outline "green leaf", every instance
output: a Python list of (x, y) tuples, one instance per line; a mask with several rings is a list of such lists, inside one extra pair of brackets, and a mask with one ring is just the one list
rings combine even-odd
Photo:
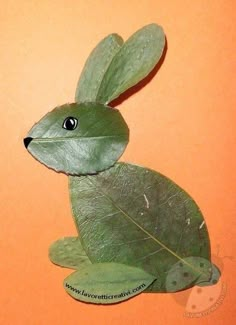
[(106, 71), (111, 61), (115, 55), (119, 50), (123, 43), (122, 39), (119, 35), (115, 34), (110, 34), (97, 45), (88, 58), (86, 62), (77, 85), (76, 93), (75, 97), (75, 101), (80, 102), (94, 102), (96, 98), (101, 82)]
[(65, 237), (58, 240), (51, 245), (49, 249), (49, 257), (50, 259), (53, 263), (63, 267), (69, 267), (67, 268), (77, 269), (83, 267), (84, 265), (91, 264), (91, 263), (82, 246), (78, 237)]
[[(118, 163), (110, 169), (93, 176), (70, 177), (70, 194), (74, 218), (79, 229), (81, 242), (92, 263), (113, 262), (139, 267), (158, 278), (148, 289), (148, 291), (167, 292), (166, 283), (168, 273), (177, 262), (186, 263), (186, 258), (193, 256), (210, 260), (210, 244), (207, 229), (202, 215), (197, 205), (188, 194), (168, 178), (154, 171), (130, 164)], [(196, 268), (195, 262), (189, 262), (188, 266), (193, 274), (200, 268)]]
[(156, 278), (140, 269), (116, 263), (99, 263), (87, 266), (80, 270), (75, 272), (67, 277), (64, 281), (64, 288), (73, 298), (86, 302), (101, 304), (110, 304), (120, 302), (139, 294), (152, 283)]
[[(70, 174), (82, 174), (95, 173), (111, 166), (117, 161), (122, 154), (128, 142), (129, 134), (128, 128), (123, 118), (118, 110), (96, 103), (85, 103), (79, 104), (75, 103), (73, 104), (68, 104), (58, 107), (41, 119), (30, 131), (28, 135), (32, 140), (27, 148), (32, 155), (38, 160), (47, 166), (57, 171), (61, 171)], [(75, 130), (68, 130), (64, 128), (64, 123), (68, 117), (74, 117), (77, 121)]]
[(103, 103), (109, 103), (128, 89), (136, 84), (149, 74), (161, 57), (165, 46), (165, 36), (162, 28), (155, 24), (150, 24), (139, 30), (134, 34), (125, 42), (120, 51), (116, 54), (106, 72), (103, 79), (97, 95), (96, 101)]

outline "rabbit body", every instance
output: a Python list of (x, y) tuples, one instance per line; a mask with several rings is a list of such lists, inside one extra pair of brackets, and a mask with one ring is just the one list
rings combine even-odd
[(210, 285), (219, 278), (219, 271), (210, 261), (210, 242), (205, 222), (199, 209), (191, 197), (176, 184), (164, 176), (152, 170), (135, 165), (117, 162), (127, 146), (129, 139), (129, 128), (118, 110), (108, 105), (121, 94), (147, 76), (153, 69), (162, 56), (165, 45), (165, 36), (162, 28), (154, 23), (139, 30), (124, 43), (119, 35), (111, 34), (100, 42), (90, 55), (83, 70), (76, 90), (75, 103), (59, 106), (44, 116), (30, 131), (24, 141), (26, 148), (35, 158), (48, 167), (69, 176), (69, 188), (73, 215), (78, 232), (78, 237), (65, 237), (52, 244), (49, 250), (49, 257), (53, 263), (77, 270), (64, 280), (64, 286), (67, 292), (78, 300), (95, 303), (111, 303), (123, 301), (143, 291), (160, 292), (173, 292), (185, 289), (195, 285)]

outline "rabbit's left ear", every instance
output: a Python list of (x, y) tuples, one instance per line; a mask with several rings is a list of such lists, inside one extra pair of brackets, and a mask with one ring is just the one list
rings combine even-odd
[(77, 85), (75, 97), (75, 101), (80, 103), (85, 102), (95, 102), (101, 83), (105, 73), (113, 58), (117, 53), (120, 49), (123, 44), (122, 38), (117, 34), (110, 34), (98, 43), (89, 56), (82, 71), (80, 78)]

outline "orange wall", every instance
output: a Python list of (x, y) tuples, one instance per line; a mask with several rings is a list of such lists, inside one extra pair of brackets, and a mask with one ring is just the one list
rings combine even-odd
[[(125, 303), (108, 307), (88, 305), (75, 301), (64, 292), (62, 282), (70, 270), (58, 268), (50, 263), (47, 256), (48, 246), (59, 237), (75, 234), (69, 203), (66, 176), (55, 173), (41, 165), (28, 154), (21, 141), (33, 123), (58, 104), (73, 101), (76, 82), (88, 54), (100, 39), (112, 32), (117, 32), (126, 38), (143, 25), (153, 22), (163, 25), (167, 36), (168, 50), (163, 64), (159, 72), (147, 86), (122, 103), (119, 108), (130, 126), (131, 140), (122, 160), (141, 164), (159, 171), (173, 179), (193, 196), (203, 211), (209, 229), (213, 255), (220, 247), (220, 256), (233, 256), (235, 207), (235, 132), (236, 107), (235, 92), (235, 28), (236, 10), (235, 1), (214, 1), (158, 0), (82, 1), (64, 0), (45, 1), (7, 0), (1, 2), (0, 21), (0, 82), (1, 182), (0, 271), (1, 276), (0, 295), (0, 324), (69, 324), (198, 324), (199, 319), (190, 319), (183, 316), (184, 306), (177, 303), (171, 294), (148, 295), (143, 294)], [(232, 308), (234, 293), (233, 263), (230, 258), (220, 259), (224, 265), (222, 278), (227, 285), (228, 290), (222, 305), (208, 316), (200, 318), (201, 324), (233, 324)]]

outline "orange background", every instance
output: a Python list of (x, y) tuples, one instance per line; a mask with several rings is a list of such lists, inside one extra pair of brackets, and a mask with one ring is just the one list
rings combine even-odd
[[(77, 1), (69, 0), (42, 1), (8, 0), (1, 2), (0, 21), (0, 91), (1, 179), (0, 272), (1, 276), (0, 293), (0, 324), (34, 324), (195, 324), (233, 324), (234, 280), (234, 260), (222, 256), (234, 256), (235, 238), (233, 234), (235, 226), (235, 134), (236, 105), (235, 94), (235, 28), (236, 10), (235, 1), (217, 0), (179, 1), (123, 0), (118, 1), (98, 0)], [(76, 83), (87, 56), (100, 39), (112, 32), (120, 33), (125, 39), (139, 28), (151, 22), (156, 22), (164, 27), (169, 45), (163, 65), (153, 79), (145, 87), (118, 106), (130, 127), (131, 141), (121, 160), (137, 163), (157, 170), (171, 178), (191, 194), (198, 203), (206, 219), (212, 244), (212, 253), (216, 254), (219, 247), (223, 272), (222, 278), (228, 289), (223, 303), (216, 311), (200, 319), (190, 319), (183, 316), (184, 306), (177, 303), (171, 294), (143, 294), (122, 304), (110, 306), (94, 306), (75, 301), (66, 294), (62, 286), (62, 280), (72, 271), (52, 265), (47, 256), (48, 246), (55, 240), (63, 236), (76, 234), (70, 211), (66, 176), (53, 172), (41, 165), (29, 155), (23, 146), (22, 139), (33, 124), (47, 112), (57, 105), (73, 101)]]

